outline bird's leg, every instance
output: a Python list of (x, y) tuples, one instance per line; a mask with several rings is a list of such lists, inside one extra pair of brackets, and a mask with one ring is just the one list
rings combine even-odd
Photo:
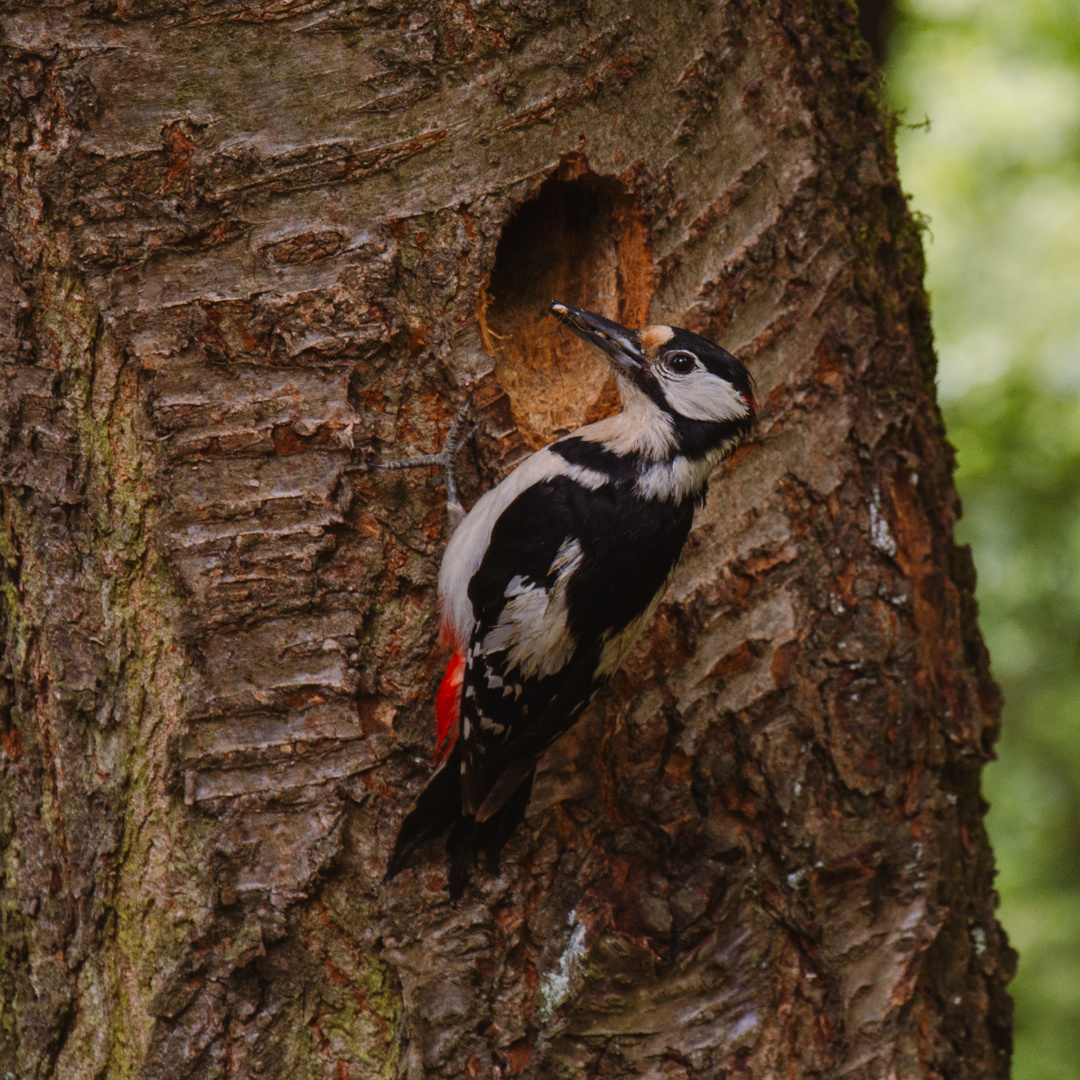
[(375, 468), (386, 469), (401, 469), (437, 465), (442, 468), (447, 497), (447, 505), (450, 533), (454, 531), (464, 516), (464, 509), (459, 500), (454, 471), (454, 462), (457, 453), (479, 427), (479, 423), (474, 424), (462, 432), (472, 404), (472, 395), (469, 394), (452, 423), (442, 447), (438, 452), (405, 459), (382, 461), (367, 460), (347, 466), (345, 471), (357, 471)]

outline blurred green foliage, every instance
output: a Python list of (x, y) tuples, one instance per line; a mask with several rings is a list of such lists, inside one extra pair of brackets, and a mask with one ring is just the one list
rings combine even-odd
[(999, 760), (985, 771), (984, 788), (992, 807), (987, 821), (999, 865), (1000, 917), (1020, 955), (1019, 972), (1011, 987), (1016, 1001), (1015, 1080), (1080, 1080), (1080, 0), (905, 0), (892, 37), (885, 91), (906, 124), (897, 133), (901, 175), (916, 210), (927, 215), (928, 282), (940, 361), (939, 391), (951, 440), (959, 451), (957, 481), (966, 511), (957, 538), (972, 545), (979, 574), (980, 621), (1006, 701)]

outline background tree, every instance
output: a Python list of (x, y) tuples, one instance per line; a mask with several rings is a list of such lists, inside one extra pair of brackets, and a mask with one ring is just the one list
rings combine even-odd
[[(1011, 954), (996, 924), (978, 775), (996, 733), (997, 695), (975, 623), (970, 556), (951, 542), (957, 507), (939, 418), (919, 240), (899, 189), (872, 62), (846, 3), (440, 3), (418, 11), (389, 1), (8, 4), (4, 14), (3, 449), (3, 958), (0, 1066), (18, 1077), (730, 1076), (987, 1077), (1007, 1074)], [(757, 438), (715, 482), (668, 597), (632, 659), (580, 728), (556, 746), (502, 870), (451, 909), (436, 856), (383, 887), (386, 851), (432, 750), (430, 703), (440, 663), (432, 589), (445, 526), (441, 492), (405, 477), (343, 473), (357, 453), (434, 447), (470, 384), (485, 424), (465, 480), (471, 496), (558, 429), (605, 413), (615, 401), (605, 374), (541, 316), (550, 295), (635, 323), (650, 314), (716, 337), (753, 367), (762, 409)]]
[(940, 365), (938, 385), (949, 433), (958, 450), (957, 485), (966, 510), (957, 535), (971, 542), (979, 572), (980, 621), (1006, 698), (999, 758), (986, 772), (987, 824), (1000, 868), (1001, 918), (1021, 956), (1011, 993), (1016, 997), (1015, 1080), (1070, 1080), (1080, 1074), (1080, 352), (1080, 9), (1069, 0), (970, 1), (908, 0), (901, 7), (885, 84), (888, 99), (905, 117), (897, 140), (901, 171), (916, 208), (929, 215), (928, 271)]

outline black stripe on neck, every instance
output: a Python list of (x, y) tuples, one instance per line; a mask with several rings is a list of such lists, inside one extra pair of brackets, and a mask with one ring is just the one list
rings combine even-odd
[(742, 440), (749, 435), (753, 421), (750, 416), (741, 419), (721, 422), (694, 420), (669, 411), (675, 430), (675, 439), (681, 455), (691, 459), (702, 458), (717, 447), (731, 440)]
[(549, 449), (560, 456), (570, 464), (605, 474), (616, 482), (637, 480), (639, 455), (620, 455), (607, 448), (601, 443), (571, 435), (561, 439), (550, 445)]

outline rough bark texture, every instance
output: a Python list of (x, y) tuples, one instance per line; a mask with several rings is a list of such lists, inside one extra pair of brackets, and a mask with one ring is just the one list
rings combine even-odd
[[(838, 0), (442, 1), (412, 9), (393, 0), (93, 0), (4, 6), (0, 266), (2, 521), (0, 1074), (18, 1077), (727, 1077), (980, 1078), (1008, 1074), (1010, 951), (997, 924), (978, 775), (996, 734), (997, 699), (976, 625), (970, 556), (950, 539), (958, 510), (938, 414), (919, 238), (907, 213), (855, 8)], [(762, 407), (756, 438), (716, 477), (668, 597), (631, 661), (579, 727), (550, 752), (527, 820), (495, 878), (478, 877), (461, 905), (449, 907), (437, 848), (387, 887), (380, 878), (398, 822), (430, 768), (433, 692), (440, 665), (433, 586), (446, 528), (434, 476), (342, 474), (355, 454), (434, 449), (471, 384), (485, 425), (462, 469), (469, 499), (554, 431), (612, 408), (612, 385), (541, 313), (549, 295), (627, 318), (675, 322), (715, 337), (752, 366)]]

